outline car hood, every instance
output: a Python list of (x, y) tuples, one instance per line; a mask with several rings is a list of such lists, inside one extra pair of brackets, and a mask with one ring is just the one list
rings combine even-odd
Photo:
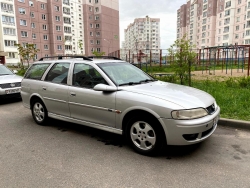
[(1, 76), (0, 74), (0, 84), (11, 83), (21, 82), (22, 81), (22, 77), (17, 75), (3, 75)]
[(157, 82), (152, 82), (138, 85), (130, 86), (124, 86), (119, 88), (121, 89), (130, 92), (132, 92), (137, 93), (142, 95), (146, 95), (157, 98), (176, 104), (182, 108), (185, 109), (202, 107), (205, 108), (211, 105), (215, 100), (211, 95), (203, 91), (190, 87), (159, 81), (155, 81)]

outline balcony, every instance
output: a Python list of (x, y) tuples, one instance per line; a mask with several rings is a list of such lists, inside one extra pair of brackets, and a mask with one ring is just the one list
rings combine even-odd
[(70, 12), (64, 11), (63, 10), (63, 14), (71, 15), (70, 14)]
[(7, 22), (3, 21), (2, 23), (6, 25), (10, 25), (15, 26), (15, 23), (13, 22)]
[(12, 14), (15, 12), (13, 10), (5, 9), (2, 8), (1, 11), (4, 12)]

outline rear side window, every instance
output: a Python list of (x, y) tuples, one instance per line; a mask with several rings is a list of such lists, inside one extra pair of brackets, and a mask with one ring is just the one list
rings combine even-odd
[(33, 64), (26, 73), (25, 76), (25, 78), (39, 80), (41, 79), (44, 73), (48, 67), (49, 67), (50, 63), (45, 63), (43, 64)]
[(47, 81), (60, 84), (67, 84), (68, 72), (70, 64), (71, 63), (57, 63), (59, 64), (55, 64), (50, 70), (46, 76), (45, 81)]

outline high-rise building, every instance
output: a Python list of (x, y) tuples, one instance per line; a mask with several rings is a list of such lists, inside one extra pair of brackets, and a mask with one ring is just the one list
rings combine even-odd
[(160, 19), (158, 18), (151, 18), (148, 16), (144, 17), (146, 18), (138, 18), (134, 19), (134, 22), (129, 25), (124, 31), (125, 40), (124, 42), (123, 49), (124, 47), (127, 52), (129, 49), (131, 54), (138, 54), (140, 50), (144, 55), (149, 55), (151, 49), (152, 57), (158, 57), (160, 53), (160, 47), (161, 49), (160, 40)]
[(119, 49), (119, 0), (14, 0), (1, 0), (0, 21), (0, 57), (1, 63), (15, 64), (19, 62), (19, 58), (17, 49), (14, 44), (18, 43), (24, 46), (26, 43), (35, 44), (36, 48), (40, 50), (35, 59), (46, 56), (81, 54), (88, 55), (92, 55), (92, 51), (104, 52), (106, 54)]
[(197, 48), (217, 46), (225, 46), (238, 44), (239, 45), (246, 44), (250, 44), (250, 0), (188, 0), (186, 4), (182, 5), (177, 11), (177, 39), (182, 37), (185, 33), (188, 38)]

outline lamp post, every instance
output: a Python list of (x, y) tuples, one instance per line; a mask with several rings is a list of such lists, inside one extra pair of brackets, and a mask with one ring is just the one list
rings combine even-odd
[(108, 57), (109, 55), (109, 50), (111, 42), (112, 41), (110, 41), (106, 39), (103, 39), (109, 43), (108, 48)]

